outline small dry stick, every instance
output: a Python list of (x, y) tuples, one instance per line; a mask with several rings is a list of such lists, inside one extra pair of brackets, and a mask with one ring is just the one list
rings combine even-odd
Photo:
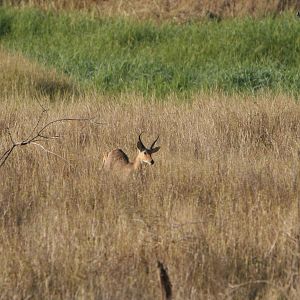
[(157, 261), (157, 266), (159, 271), (158, 273), (160, 281), (162, 296), (162, 300), (171, 300), (172, 298), (172, 284), (171, 284), (169, 276), (166, 269), (163, 264), (159, 261)]
[(7, 132), (11, 143), (11, 147), (4, 152), (0, 158), (0, 168), (3, 166), (16, 147), (23, 146), (31, 144), (38, 146), (47, 153), (52, 154), (64, 160), (64, 158), (57, 154), (53, 152), (48, 150), (37, 142), (41, 142), (54, 139), (58, 139), (60, 136), (56, 135), (52, 136), (46, 136), (44, 133), (47, 128), (54, 124), (69, 121), (88, 121), (98, 125), (98, 124), (102, 124), (94, 121), (95, 118), (63, 118), (54, 120), (49, 122), (42, 126), (40, 126), (41, 121), (43, 117), (48, 110), (47, 110), (39, 103), (42, 109), (42, 111), (39, 117), (37, 122), (31, 131), (27, 138), (24, 139), (17, 143), (13, 138), (9, 128), (7, 128)]

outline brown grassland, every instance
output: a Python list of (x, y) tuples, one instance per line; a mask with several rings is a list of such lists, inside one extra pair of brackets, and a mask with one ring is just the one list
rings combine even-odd
[(300, 3), (296, 0), (205, 0), (157, 0), (155, 1), (149, 0), (61, 0), (3, 0), (2, 3), (23, 6), (37, 6), (44, 9), (52, 9), (59, 10), (64, 9), (93, 11), (95, 14), (110, 16), (128, 16), (138, 18), (148, 18), (160, 20), (169, 19), (177, 21), (183, 21), (196, 18), (215, 15), (221, 17), (232, 17), (248, 15), (256, 16), (260, 16), (268, 14), (278, 14), (286, 10), (293, 10), (300, 9)]
[[(300, 105), (288, 96), (266, 94), (255, 96), (194, 95), (188, 102), (180, 102), (175, 96), (165, 100), (145, 99), (138, 95), (106, 96), (78, 91), (70, 80), (48, 71), (16, 55), (10, 55), (0, 51), (0, 93), (1, 101), (0, 122), (1, 152), (11, 145), (5, 128), (9, 126), (15, 140), (23, 139), (33, 128), (39, 117), (41, 109), (38, 101), (49, 108), (49, 118), (97, 116), (100, 125), (87, 122), (69, 122), (52, 126), (47, 133), (61, 135), (61, 139), (48, 141), (43, 145), (66, 160), (47, 153), (35, 145), (18, 147), (0, 170), (0, 299), (158, 299), (160, 295), (156, 261), (160, 260), (167, 266), (172, 285), (174, 299), (299, 299), (298, 285), (295, 279), (298, 271), (297, 226), (297, 212), (300, 135)], [(103, 153), (120, 146), (132, 159), (135, 155), (137, 136), (144, 130), (144, 140), (147, 145), (159, 134), (161, 150), (154, 156), (155, 166), (147, 166), (127, 182), (119, 182), (101, 171)]]

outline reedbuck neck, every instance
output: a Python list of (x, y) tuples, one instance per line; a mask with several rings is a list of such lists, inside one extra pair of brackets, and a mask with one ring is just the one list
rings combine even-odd
[(106, 157), (104, 158), (104, 162), (103, 166), (105, 170), (109, 171), (113, 171), (125, 178), (129, 175), (135, 171), (139, 169), (142, 163), (146, 163), (150, 165), (154, 165), (154, 161), (152, 157), (152, 154), (158, 151), (161, 147), (154, 147), (159, 137), (157, 137), (150, 147), (151, 148), (146, 148), (143, 143), (141, 139), (141, 135), (140, 133), (137, 144), (138, 153), (134, 160), (130, 162), (127, 155), (120, 149), (115, 149), (108, 153)]

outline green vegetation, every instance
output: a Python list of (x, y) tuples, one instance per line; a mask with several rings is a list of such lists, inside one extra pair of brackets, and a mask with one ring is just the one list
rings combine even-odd
[(160, 96), (170, 93), (183, 93), (201, 90), (220, 90), (228, 93), (237, 92), (254, 92), (264, 89), (279, 92), (298, 94), (300, 90), (300, 22), (293, 16), (288, 14), (275, 18), (254, 19), (250, 18), (227, 20), (219, 22), (214, 21), (188, 22), (184, 24), (178, 24), (167, 22), (159, 24), (149, 21), (137, 21), (119, 18), (94, 18), (93, 16), (76, 13), (57, 13), (32, 9), (0, 8), (0, 38), (2, 46), (22, 53), (69, 75), (81, 84), (93, 87), (102, 92), (140, 92), (147, 96), (153, 94)]

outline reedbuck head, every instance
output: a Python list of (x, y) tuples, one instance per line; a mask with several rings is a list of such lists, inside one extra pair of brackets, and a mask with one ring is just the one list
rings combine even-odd
[(139, 139), (137, 143), (137, 147), (139, 151), (138, 156), (139, 160), (150, 165), (152, 165), (154, 164), (154, 160), (152, 158), (152, 154), (157, 152), (158, 150), (159, 152), (160, 147), (154, 147), (159, 137), (159, 135), (156, 139), (151, 145), (150, 148), (146, 148), (141, 140), (141, 138), (142, 132), (139, 136)]

